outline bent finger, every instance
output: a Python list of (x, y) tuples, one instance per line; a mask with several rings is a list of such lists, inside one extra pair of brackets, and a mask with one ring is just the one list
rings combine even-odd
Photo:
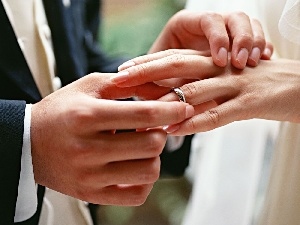
[(254, 67), (258, 65), (260, 59), (264, 51), (266, 46), (266, 42), (265, 37), (261, 24), (258, 20), (254, 19), (251, 19), (251, 23), (252, 27), (254, 40), (253, 47), (249, 55), (248, 62), (247, 60), (247, 65), (252, 66)]
[(251, 23), (249, 18), (245, 13), (241, 12), (236, 12), (224, 16), (232, 41), (231, 60), (232, 65), (239, 69), (243, 69), (246, 65), (249, 55), (252, 49), (253, 43), (253, 33)]
[(150, 192), (153, 187), (153, 182), (152, 184), (136, 185), (125, 186), (119, 185), (114, 185), (99, 189), (96, 189), (92, 191), (83, 191), (86, 192), (82, 194), (83, 198), (78, 197), (85, 201), (96, 204), (104, 205), (108, 205), (131, 206), (139, 206), (145, 202)]
[(201, 21), (201, 28), (203, 32), (208, 40), (210, 46), (211, 52), (212, 57), (215, 64), (221, 67), (225, 67), (227, 65), (228, 57), (229, 43), (230, 45), (229, 38), (224, 21), (223, 17), (219, 14), (211, 12), (210, 13), (206, 13), (202, 16)]

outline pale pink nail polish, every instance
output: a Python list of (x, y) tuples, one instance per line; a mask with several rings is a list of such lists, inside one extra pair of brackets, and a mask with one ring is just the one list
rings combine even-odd
[(247, 49), (246, 48), (242, 48), (239, 52), (237, 56), (237, 61), (240, 65), (243, 69), (244, 68), (248, 59), (249, 53)]
[(118, 67), (118, 71), (121, 71), (135, 65), (135, 62), (131, 61), (128, 61), (122, 64)]
[(115, 75), (116, 76), (111, 77), (111, 81), (115, 83), (120, 83), (126, 81), (128, 78), (129, 72), (127, 71), (121, 71), (119, 72)]
[(265, 48), (263, 54), (270, 58), (271, 58), (271, 56), (272, 54), (270, 49), (269, 48)]
[(221, 47), (218, 52), (218, 59), (221, 64), (220, 66), (226, 66), (227, 64), (228, 57), (228, 53), (226, 49), (227, 48)]
[(258, 47), (254, 47), (256, 48), (253, 48), (251, 53), (249, 57), (249, 60), (251, 60), (253, 64), (254, 65), (256, 66), (257, 65), (261, 55), (261, 52), (259, 48)]

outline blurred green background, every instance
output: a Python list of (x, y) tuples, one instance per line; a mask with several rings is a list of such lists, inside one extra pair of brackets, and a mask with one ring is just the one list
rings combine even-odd
[[(104, 19), (101, 30), (100, 40), (106, 52), (112, 56), (123, 56), (134, 57), (146, 53), (170, 17), (183, 8), (185, 4), (185, 0), (106, 0), (103, 5)], [(173, 179), (161, 179), (155, 185), (145, 204), (138, 207), (127, 207), (101, 206), (98, 211), (99, 219), (101, 225), (180, 225), (183, 217), (186, 206), (191, 190), (191, 185), (185, 177)]]
[(125, 55), (133, 57), (147, 52), (151, 45), (167, 22), (170, 17), (185, 6), (185, 0), (105, 0), (103, 8), (104, 10), (104, 20), (101, 37), (101, 41), (107, 53), (114, 56), (117, 55)]

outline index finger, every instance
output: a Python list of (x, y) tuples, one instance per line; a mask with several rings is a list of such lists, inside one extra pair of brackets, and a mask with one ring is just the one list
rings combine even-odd
[[(230, 43), (229, 37), (224, 19), (221, 14), (216, 13), (212, 12), (198, 13), (192, 13), (187, 11), (183, 11), (180, 15), (181, 16), (178, 20), (178, 22), (173, 29), (177, 31), (173, 33), (181, 33), (177, 30), (181, 27), (177, 24), (181, 22), (184, 32), (192, 34), (191, 36), (186, 35), (182, 35), (180, 42), (184, 43), (188, 43), (189, 47), (196, 50), (200, 50), (198, 47), (198, 43), (201, 39), (201, 37), (205, 37), (209, 45), (214, 63), (219, 66), (224, 67), (227, 65), (228, 58), (228, 54)], [(180, 39), (180, 37), (177, 38)]]
[(194, 114), (194, 110), (192, 106), (186, 103), (180, 102), (172, 102), (150, 101), (117, 101), (98, 99), (93, 99), (88, 105), (92, 104), (93, 106), (92, 112), (87, 119), (85, 118), (86, 123), (89, 124), (89, 129), (103, 130), (122, 129), (128, 129), (149, 128), (167, 125), (169, 124), (178, 123), (190, 117)]

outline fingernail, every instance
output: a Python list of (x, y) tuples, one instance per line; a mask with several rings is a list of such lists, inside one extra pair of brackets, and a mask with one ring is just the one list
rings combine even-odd
[(120, 71), (128, 68), (135, 65), (135, 62), (134, 62), (130, 60), (131, 61), (128, 61), (122, 64), (118, 67), (118, 71)]
[(116, 76), (111, 77), (111, 81), (115, 83), (120, 83), (126, 81), (128, 78), (129, 72), (127, 71), (121, 71), (119, 72), (115, 75)]
[(237, 61), (240, 65), (243, 69), (244, 68), (248, 59), (249, 53), (247, 49), (246, 48), (242, 48), (239, 52), (237, 56)]
[(164, 126), (163, 129), (166, 133), (172, 133), (176, 131), (180, 128), (180, 125), (176, 124), (174, 125), (172, 125)]
[(218, 52), (218, 59), (221, 65), (219, 66), (226, 66), (227, 64), (228, 57), (228, 53), (226, 49), (227, 48), (221, 47)]
[(258, 47), (254, 47), (256, 48), (253, 48), (249, 57), (249, 60), (252, 61), (253, 65), (255, 66), (257, 65), (261, 55), (261, 52), (259, 48)]
[(271, 54), (272, 56), (270, 49), (269, 48), (265, 48), (263, 54), (270, 58), (271, 58)]
[(186, 110), (186, 118), (189, 118), (193, 116), (194, 114), (194, 107), (190, 105), (187, 105)]

